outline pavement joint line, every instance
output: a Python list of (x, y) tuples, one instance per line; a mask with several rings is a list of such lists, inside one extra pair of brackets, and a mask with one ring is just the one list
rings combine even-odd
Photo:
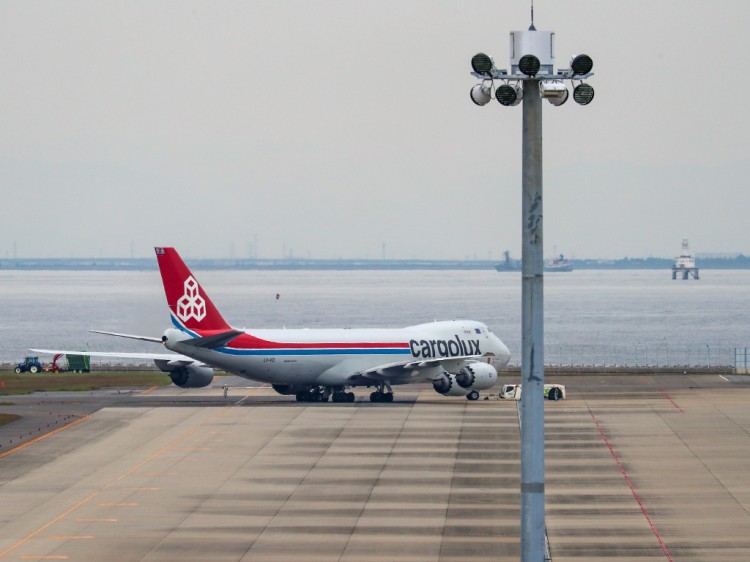
[[(56, 517), (0, 553), (0, 558), (19, 547), (38, 535), (42, 532), (97, 496), (103, 491), (112, 487), (118, 482), (142, 467), (149, 462), (175, 446), (180, 442), (198, 431), (197, 427), (179, 436), (146, 459), (137, 464), (127, 471), (104, 486), (97, 490), (78, 502), (58, 516)], [(88, 416), (77, 421), (82, 421), (92, 416)], [(9, 451), (5, 454), (8, 454), (13, 451)], [(57, 430), (64, 429), (65, 426)]]
[(668, 549), (657, 529), (646, 508), (636, 490), (607, 437), (600, 425), (593, 411), (589, 407), (589, 412), (599, 432), (623, 476), (632, 494), (649, 524), (653, 533), (657, 539), (666, 557), (670, 562), (674, 562)]
[(91, 417), (90, 415), (86, 415), (86, 416), (46, 433), (20, 445), (3, 453), (0, 453), (0, 458), (2, 458), (37, 442), (74, 425), (90, 419)]
[[(290, 419), (288, 423), (276, 428), (276, 430), (271, 437), (267, 438), (265, 444), (256, 451), (242, 466), (237, 468), (235, 474), (238, 472), (261, 453), (276, 437), (284, 432), (289, 424), (296, 420), (305, 412), (305, 408), (302, 408)], [(233, 409), (229, 406), (212, 415), (207, 421), (208, 424), (215, 419), (222, 417), (222, 416)], [(143, 556), (147, 557), (163, 544), (167, 537), (166, 535)], [(260, 535), (260, 533), (250, 544), (246, 552), (242, 557), (243, 559), (249, 551), (250, 551)], [(180, 526), (193, 514), (189, 512), (175, 528)], [(201, 505), (205, 504), (206, 500), (202, 501)], [(269, 526), (266, 523), (264, 530)], [(283, 503), (285, 505), (289, 498)], [(196, 508), (193, 513), (198, 509), (200, 508)]]

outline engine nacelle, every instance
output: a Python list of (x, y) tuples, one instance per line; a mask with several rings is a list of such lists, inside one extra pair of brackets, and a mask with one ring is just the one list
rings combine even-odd
[(497, 370), (491, 364), (480, 362), (472, 362), (461, 369), (455, 376), (456, 381), (465, 391), (480, 390), (485, 390), (495, 385), (498, 380)]
[(156, 359), (155, 363), (160, 370), (168, 373), (173, 383), (180, 388), (200, 388), (208, 386), (212, 381), (214, 377), (214, 372), (212, 368), (204, 365), (197, 365), (193, 364), (185, 365), (175, 364), (170, 361), (162, 359)]
[(456, 375), (445, 372), (441, 374), (440, 378), (433, 380), (433, 387), (435, 391), (445, 396), (466, 396), (470, 390), (464, 388), (456, 382)]

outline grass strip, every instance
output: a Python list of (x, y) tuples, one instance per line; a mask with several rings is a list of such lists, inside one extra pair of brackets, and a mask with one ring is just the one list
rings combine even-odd
[(141, 387), (164, 386), (171, 384), (171, 380), (167, 374), (156, 371), (108, 371), (104, 372), (80, 373), (60, 373), (18, 374), (11, 372), (0, 372), (0, 382), (4, 383), (0, 389), (0, 396), (6, 395), (25, 394), (37, 392), (72, 391), (86, 391), (114, 387)]

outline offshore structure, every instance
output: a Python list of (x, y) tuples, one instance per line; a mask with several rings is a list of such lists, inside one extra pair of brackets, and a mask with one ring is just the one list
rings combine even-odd
[(682, 279), (687, 280), (691, 274), (695, 280), (699, 280), (699, 269), (696, 265), (694, 257), (689, 253), (688, 244), (688, 239), (684, 238), (682, 241), (682, 253), (676, 258), (672, 268), (672, 280), (677, 279), (678, 272), (682, 275)]

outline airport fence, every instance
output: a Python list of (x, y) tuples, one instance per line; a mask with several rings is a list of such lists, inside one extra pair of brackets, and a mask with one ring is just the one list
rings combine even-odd
[[(741, 348), (714, 346), (708, 344), (696, 346), (670, 346), (665, 344), (657, 345), (652, 344), (613, 346), (589, 345), (565, 345), (551, 344), (545, 346), (545, 365), (555, 367), (652, 367), (659, 368), (682, 367), (735, 367), (737, 350)], [(520, 366), (520, 355), (511, 358), (511, 365)], [(746, 352), (747, 361), (750, 361), (750, 352)]]

